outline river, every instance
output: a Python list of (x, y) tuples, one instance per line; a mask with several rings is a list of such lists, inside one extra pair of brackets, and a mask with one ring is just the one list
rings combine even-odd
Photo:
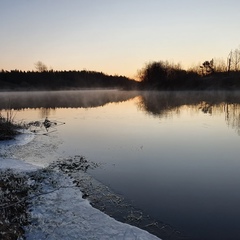
[[(80, 91), (30, 92), (0, 92), (0, 111), (3, 116), (10, 113), (16, 121), (24, 122), (37, 121), (43, 122), (46, 117), (57, 124), (49, 129), (50, 134), (57, 134), (59, 142), (56, 150), (59, 156), (65, 157), (78, 155), (82, 155), (91, 161), (99, 164), (98, 168), (88, 171), (92, 176), (117, 193), (122, 195), (138, 208), (142, 209), (154, 218), (171, 225), (195, 239), (240, 239), (240, 233), (238, 222), (240, 215), (240, 210), (239, 206), (240, 198), (239, 184), (240, 180), (240, 137), (240, 92), (149, 92), (106, 90), (84, 90)], [(47, 133), (45, 128), (35, 129), (38, 134)], [(50, 158), (38, 164), (46, 165), (55, 159)]]

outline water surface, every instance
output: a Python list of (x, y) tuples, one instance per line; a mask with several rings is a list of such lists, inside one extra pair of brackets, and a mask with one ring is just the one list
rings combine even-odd
[(67, 124), (57, 128), (57, 134), (63, 140), (57, 151), (62, 156), (84, 155), (88, 159), (95, 162), (101, 163), (101, 167), (90, 172), (94, 177), (131, 201), (136, 206), (146, 211), (155, 218), (171, 225), (195, 239), (240, 239), (240, 233), (238, 222), (240, 215), (240, 193), (239, 189), (240, 175), (239, 145), (240, 119), (240, 98), (239, 92), (182, 92), (178, 93), (164, 92), (131, 92), (112, 90), (94, 91), (87, 91), (14, 93), (0, 93), (0, 109), (12, 108), (16, 114), (15, 118), (26, 121), (41, 120), (47, 117)]

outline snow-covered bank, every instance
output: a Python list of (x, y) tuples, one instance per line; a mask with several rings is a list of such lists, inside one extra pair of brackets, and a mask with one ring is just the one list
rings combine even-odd
[[(45, 139), (36, 146), (29, 141), (25, 142), (26, 146), (23, 146), (22, 142), (6, 143), (0, 143), (0, 168), (5, 169), (12, 168), (25, 174), (28, 180), (27, 183), (29, 186), (29, 194), (26, 199), (28, 203), (28, 209), (30, 224), (25, 229), (25, 233), (26, 239), (31, 240), (35, 239), (39, 240), (44, 239), (80, 239), (93, 239), (100, 240), (115, 239), (130, 240), (134, 239), (143, 240), (160, 239), (155, 236), (143, 230), (124, 223), (119, 222), (91, 206), (88, 200), (84, 199), (80, 190), (69, 176), (60, 171), (49, 169), (41, 169), (29, 163), (31, 156), (38, 157), (44, 162), (45, 149), (39, 149), (42, 143), (47, 149), (49, 138), (43, 138)], [(21, 156), (21, 159), (27, 158), (28, 164), (22, 160), (14, 159), (14, 156)], [(35, 154), (28, 152), (30, 149), (38, 151)], [(10, 147), (13, 143), (14, 149)]]

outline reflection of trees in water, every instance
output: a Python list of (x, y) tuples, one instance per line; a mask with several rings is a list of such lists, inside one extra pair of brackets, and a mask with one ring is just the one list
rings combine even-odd
[(202, 91), (177, 92), (155, 91), (128, 91), (106, 90), (84, 90), (80, 91), (66, 91), (44, 92), (9, 92), (0, 92), (0, 109), (13, 109), (15, 110), (29, 108), (34, 108), (39, 109), (41, 118), (47, 117), (58, 108), (77, 108), (81, 107), (86, 108), (102, 106), (108, 103), (115, 102), (115, 103), (129, 100), (138, 96), (140, 100), (139, 99), (138, 107), (147, 113), (157, 117), (171, 117), (175, 115), (179, 115), (183, 106), (187, 106), (192, 111), (198, 112), (201, 111), (206, 114), (214, 115), (219, 114), (225, 114), (225, 118), (228, 125), (235, 129), (240, 133), (240, 92), (227, 92), (221, 91), (217, 92), (209, 91), (210, 92)]
[(233, 128), (237, 130), (237, 131), (240, 136), (240, 104), (226, 104), (225, 108), (226, 110), (226, 114), (225, 116), (227, 124)]
[(212, 115), (220, 114), (224, 114), (225, 116), (225, 120), (228, 126), (236, 130), (239, 135), (240, 135), (240, 104), (238, 103), (224, 103), (226, 102), (215, 105), (211, 105), (205, 102), (201, 109), (201, 106), (200, 108), (204, 113), (208, 113)]
[(138, 105), (139, 108), (147, 113), (156, 117), (170, 117), (176, 114), (179, 114), (179, 107), (183, 105), (178, 105), (178, 103), (176, 100), (176, 95), (173, 95), (170, 93), (161, 92), (161, 93), (153, 91), (154, 92), (143, 92), (139, 102)]
[(192, 106), (196, 109), (194, 110), (199, 110), (198, 108), (206, 109), (207, 105), (202, 101), (200, 92), (168, 92), (164, 91), (162, 92), (154, 91), (150, 91), (148, 92), (144, 92), (142, 93), (142, 97), (139, 103), (139, 107), (148, 114), (150, 114), (154, 116), (163, 117), (169, 117), (170, 115), (179, 114), (180, 112), (180, 108), (183, 106)]
[(239, 92), (158, 92), (153, 91), (149, 92), (143, 92), (139, 104), (139, 108), (147, 113), (160, 118), (164, 117), (168, 118), (175, 115), (179, 115), (183, 106), (187, 106), (191, 111), (197, 112), (201, 111), (205, 114), (214, 115), (220, 114), (224, 114), (227, 125), (237, 130), (237, 131), (240, 136), (240, 96)]
[(199, 109), (204, 113), (207, 114), (207, 113), (211, 115), (212, 115), (213, 107), (212, 105), (206, 102), (202, 102), (198, 108)]
[(39, 109), (40, 117), (40, 118), (44, 118), (45, 120), (45, 118), (50, 116), (52, 113), (56, 111), (56, 108), (41, 108)]
[(81, 107), (86, 108), (102, 106), (108, 103), (125, 101), (135, 97), (140, 94), (136, 91), (128, 91), (106, 90), (81, 90), (79, 91), (64, 91), (42, 92), (12, 92), (0, 93), (0, 109), (6, 109), (11, 108), (16, 110), (20, 109), (31, 108), (42, 108), (46, 109), (63, 108), (77, 108)]

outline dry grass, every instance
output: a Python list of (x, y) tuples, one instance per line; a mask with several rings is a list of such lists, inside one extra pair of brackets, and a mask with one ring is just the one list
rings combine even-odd
[(0, 140), (8, 140), (14, 138), (18, 133), (18, 131), (17, 131), (20, 127), (19, 125), (15, 124), (14, 123), (14, 114), (12, 110), (9, 110), (4, 118), (0, 112)]
[(19, 173), (19, 174), (15, 173), (10, 170), (0, 171), (0, 239), (9, 240), (24, 239), (24, 231), (23, 226), (27, 225), (27, 214), (26, 212), (27, 204), (25, 200), (28, 194), (28, 187), (26, 183), (26, 177)]

